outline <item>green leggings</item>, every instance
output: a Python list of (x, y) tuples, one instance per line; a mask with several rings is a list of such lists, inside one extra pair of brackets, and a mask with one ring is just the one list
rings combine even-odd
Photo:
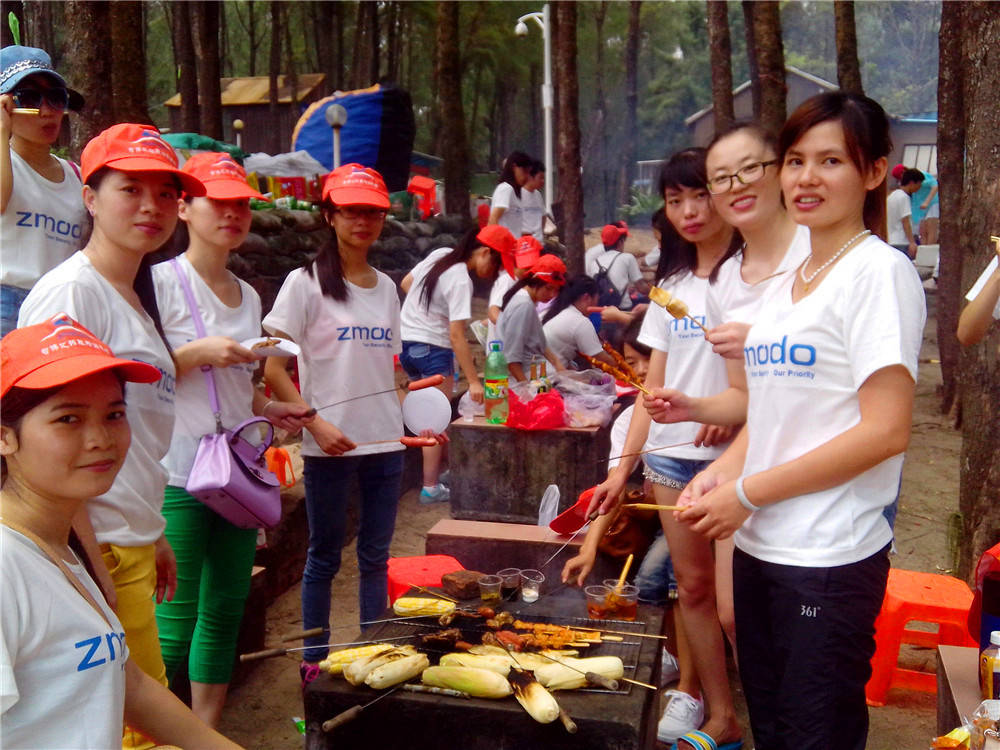
[(257, 531), (237, 528), (179, 487), (167, 485), (162, 513), (167, 522), (165, 534), (177, 558), (177, 589), (173, 600), (156, 605), (156, 616), (163, 656), (168, 678), (172, 678), (184, 659), (188, 659), (189, 678), (193, 681), (208, 684), (229, 683), (233, 669), (238, 632), (250, 586)]

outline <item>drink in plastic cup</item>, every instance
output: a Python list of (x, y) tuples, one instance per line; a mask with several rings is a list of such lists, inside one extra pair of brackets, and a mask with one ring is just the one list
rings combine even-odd
[(602, 620), (607, 618), (606, 604), (611, 590), (605, 585), (589, 585), (584, 590), (586, 597), (587, 614), (590, 619)]
[(501, 597), (500, 591), (502, 580), (498, 575), (483, 575), (478, 580), (481, 600), (484, 602), (499, 602)]
[(539, 598), (541, 586), (545, 579), (544, 575), (540, 571), (532, 569), (520, 571), (521, 596), (523, 602), (530, 603), (535, 601)]
[(497, 575), (502, 579), (501, 590), (501, 596), (506, 601), (512, 600), (520, 587), (521, 570), (517, 568), (506, 568), (497, 572)]
[(634, 621), (637, 616), (638, 594), (639, 590), (637, 586), (624, 584), (619, 588), (616, 579), (608, 579), (603, 582), (608, 591), (608, 596), (605, 606), (605, 619), (612, 619)]

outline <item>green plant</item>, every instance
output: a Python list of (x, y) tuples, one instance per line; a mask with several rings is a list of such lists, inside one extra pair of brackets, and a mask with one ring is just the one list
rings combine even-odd
[(619, 207), (618, 212), (621, 218), (631, 223), (642, 217), (648, 217), (663, 206), (663, 197), (654, 193), (650, 193), (634, 187), (630, 189), (630, 202)]

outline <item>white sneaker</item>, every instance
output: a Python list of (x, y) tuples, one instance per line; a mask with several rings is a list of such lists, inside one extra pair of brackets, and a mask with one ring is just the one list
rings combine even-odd
[(680, 675), (678, 660), (668, 650), (664, 648), (661, 654), (661, 669), (660, 686), (663, 687), (679, 679)]
[(673, 743), (685, 734), (700, 727), (704, 720), (704, 705), (702, 701), (686, 693), (676, 690), (668, 690), (664, 694), (668, 701), (657, 726), (657, 739), (662, 742)]

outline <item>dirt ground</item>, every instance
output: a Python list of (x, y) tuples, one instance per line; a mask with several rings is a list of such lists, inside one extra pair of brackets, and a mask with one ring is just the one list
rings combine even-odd
[[(928, 323), (925, 331), (915, 409), (912, 439), (904, 467), (900, 510), (896, 526), (896, 552), (891, 559), (894, 567), (937, 573), (949, 573), (954, 565), (954, 541), (949, 540), (950, 519), (958, 510), (960, 436), (939, 412), (936, 392), (941, 380), (938, 365), (934, 313), (935, 295), (928, 293)], [(219, 730), (248, 748), (288, 749), (303, 747), (303, 739), (297, 732), (292, 719), (303, 714), (296, 658), (288, 657), (261, 661), (248, 678), (231, 690)], [(923, 750), (936, 733), (936, 696), (897, 690), (889, 694), (889, 706), (870, 709), (871, 723), (868, 750)], [(393, 556), (422, 555), (427, 531), (449, 512), (447, 504), (419, 505), (416, 490), (402, 496), (391, 552)], [(344, 566), (333, 587), (334, 609), (331, 638), (335, 642), (353, 641), (358, 634), (357, 580), (354, 544), (344, 550)], [(299, 588), (295, 586), (276, 601), (267, 612), (267, 643), (277, 643), (282, 635), (300, 629)], [(911, 667), (933, 670), (936, 657), (932, 649), (911, 649), (904, 657)], [(653, 246), (647, 230), (630, 236), (627, 248), (639, 256)], [(734, 677), (733, 686), (742, 705), (738, 680)], [(746, 747), (751, 747), (748, 727)]]

